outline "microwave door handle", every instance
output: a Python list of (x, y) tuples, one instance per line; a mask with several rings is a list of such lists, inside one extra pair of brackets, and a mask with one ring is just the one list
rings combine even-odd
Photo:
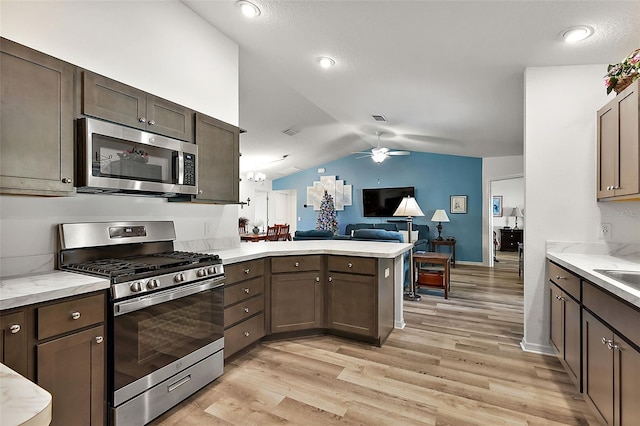
[(184, 172), (185, 174), (184, 165), (184, 154), (181, 150), (177, 153), (176, 160), (177, 180), (177, 184), (182, 185), (184, 184)]

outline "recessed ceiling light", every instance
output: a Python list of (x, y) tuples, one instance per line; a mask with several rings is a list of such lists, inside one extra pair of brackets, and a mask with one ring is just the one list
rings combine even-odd
[(329, 68), (335, 65), (335, 61), (332, 58), (328, 57), (319, 57), (318, 56), (317, 61), (322, 68)]
[(592, 27), (588, 26), (575, 26), (565, 30), (562, 34), (563, 39), (568, 43), (573, 43), (581, 41), (591, 36), (594, 31)]
[(261, 14), (261, 10), (254, 4), (248, 1), (244, 0), (240, 0), (236, 3), (240, 8), (241, 12), (247, 17), (252, 18), (259, 16)]

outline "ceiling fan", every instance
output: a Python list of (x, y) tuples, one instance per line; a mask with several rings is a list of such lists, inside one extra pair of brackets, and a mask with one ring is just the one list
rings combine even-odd
[(392, 156), (403, 156), (410, 155), (410, 151), (406, 151), (402, 150), (393, 151), (385, 147), (381, 147), (380, 142), (380, 136), (384, 133), (380, 132), (376, 132), (378, 139), (378, 144), (376, 148), (372, 148), (370, 152), (354, 152), (360, 154), (367, 154), (359, 157), (356, 157), (357, 159), (362, 158), (371, 157), (374, 162), (378, 163), (382, 163), (387, 157)]

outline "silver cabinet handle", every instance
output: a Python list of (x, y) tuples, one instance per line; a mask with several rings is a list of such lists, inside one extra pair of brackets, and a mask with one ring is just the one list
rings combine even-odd
[(249, 294), (250, 293), (250, 289), (249, 288), (245, 288), (243, 289), (245, 294)]
[(555, 278), (558, 280), (564, 280), (568, 279), (566, 277), (562, 277), (558, 275), (557, 274)]
[(147, 121), (145, 117), (140, 117), (139, 120), (140, 123), (146, 123), (146, 121)]
[(244, 273), (247, 274), (251, 273), (250, 272), (250, 269), (248, 268), (246, 269), (244, 269)]
[(101, 344), (104, 340), (103, 336), (97, 336), (95, 337), (95, 341), (97, 344)]
[(299, 265), (299, 262), (295, 262), (294, 265), (295, 267), (299, 267), (300, 263)]
[(153, 125), (157, 124), (155, 122), (155, 120), (151, 119), (153, 120), (149, 120), (147, 124), (152, 126)]
[(333, 280), (332, 277), (329, 277), (328, 280), (330, 282), (334, 281)]
[(73, 178), (64, 177), (66, 178), (62, 178), (62, 183), (69, 184), (71, 184), (73, 180), (71, 179)]
[(607, 346), (609, 350), (618, 350), (619, 348), (619, 346), (618, 345), (613, 343), (614, 342), (610, 340), (607, 342)]
[(245, 313), (249, 313), (249, 308), (247, 307), (245, 307), (244, 310)]
[(16, 334), (21, 331), (21, 326), (18, 324), (14, 324), (10, 326), (9, 329), (12, 334)]
[(244, 334), (245, 337), (249, 337), (250, 335), (251, 334), (247, 331), (245, 331)]
[(74, 320), (78, 320), (81, 316), (80, 312), (72, 312), (71, 314), (71, 318)]
[(348, 265), (348, 268), (352, 268), (353, 266), (353, 264), (352, 263), (348, 263), (347, 267)]
[(607, 344), (607, 339), (604, 337), (602, 337), (601, 340), (602, 344), (606, 344), (605, 345)]
[(198, 194), (203, 194), (203, 191), (202, 190), (198, 190)]
[(320, 277), (316, 277), (315, 281), (318, 282), (320, 282)]
[(560, 300), (560, 296), (559, 295), (555, 295), (555, 299), (558, 300)]

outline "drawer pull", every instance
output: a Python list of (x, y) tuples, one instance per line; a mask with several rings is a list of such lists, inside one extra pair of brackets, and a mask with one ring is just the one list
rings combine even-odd
[(329, 277), (328, 280), (330, 282), (334, 281), (333, 280), (332, 277)]
[(560, 300), (560, 296), (559, 295), (555, 295), (555, 299), (558, 300)]
[(558, 280), (564, 280), (568, 279), (565, 277), (561, 277), (563, 276), (556, 275), (555, 279), (556, 278)]
[(320, 282), (320, 277), (316, 277), (315, 281), (318, 282)]
[(71, 314), (71, 318), (74, 320), (78, 320), (81, 316), (80, 312), (72, 312)]
[(295, 262), (294, 265), (295, 267), (299, 267), (300, 263), (299, 265), (299, 262)]
[(250, 293), (250, 289), (249, 288), (245, 288), (243, 289), (245, 294), (249, 294)]
[(606, 345), (608, 341), (605, 337), (602, 337), (601, 340), (602, 344), (605, 344)]
[(10, 326), (9, 329), (12, 334), (16, 334), (21, 331), (21, 326), (18, 324), (14, 324)]
[(250, 269), (248, 268), (246, 269), (244, 269), (244, 273), (247, 274), (251, 273), (250, 272)]
[(245, 313), (249, 313), (249, 308), (247, 307), (245, 307), (244, 310)]
[(245, 337), (249, 337), (250, 335), (251, 334), (247, 331), (245, 331), (244, 334)]
[(101, 344), (104, 340), (103, 336), (97, 336), (95, 337), (95, 341), (97, 344)]
[(610, 340), (607, 342), (607, 346), (609, 350), (618, 350), (619, 348), (619, 346), (618, 345), (613, 343), (614, 342)]
[(352, 268), (353, 266), (353, 265), (351, 262), (347, 264), (348, 268)]

